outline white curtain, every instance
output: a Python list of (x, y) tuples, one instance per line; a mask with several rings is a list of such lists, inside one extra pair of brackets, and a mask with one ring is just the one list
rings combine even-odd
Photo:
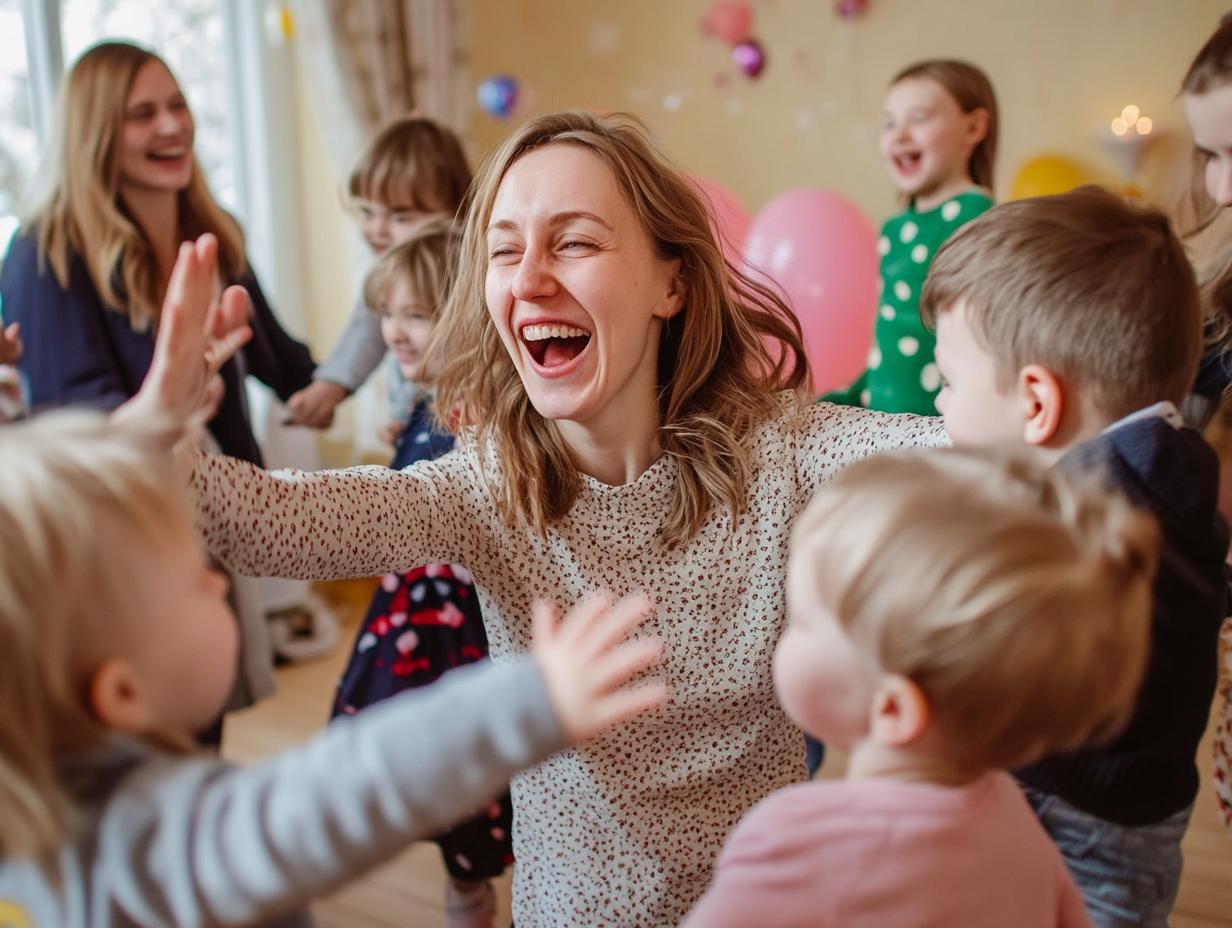
[[(298, 64), (318, 112), (318, 121), (341, 187), (362, 144), (386, 122), (415, 111), (444, 123), (467, 142), (474, 94), (469, 71), (469, 0), (293, 0)], [(345, 436), (348, 426), (355, 455), (389, 453), (376, 434), (390, 417), (383, 369), (351, 398), (349, 415), (341, 414), (333, 434)], [(356, 294), (371, 259), (357, 234), (351, 233), (351, 265), (355, 270), (354, 290)]]

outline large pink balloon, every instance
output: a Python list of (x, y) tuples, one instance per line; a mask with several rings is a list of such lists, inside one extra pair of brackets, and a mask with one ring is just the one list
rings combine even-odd
[(802, 188), (783, 193), (766, 205), (755, 217), (746, 243), (745, 258), (754, 273), (764, 275), (777, 285), (800, 320), (815, 387), (819, 393), (845, 386), (863, 371), (871, 344), (877, 296), (878, 258), (875, 229), (857, 206), (836, 192), (813, 188)]
[(735, 193), (717, 182), (695, 175), (689, 175), (690, 180), (701, 190), (710, 208), (713, 221), (712, 225), (724, 256), (733, 265), (740, 266), (752, 219)]

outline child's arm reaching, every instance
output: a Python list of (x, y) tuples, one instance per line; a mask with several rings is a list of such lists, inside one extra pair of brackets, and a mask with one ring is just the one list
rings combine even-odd
[(388, 351), (381, 333), (379, 317), (369, 310), (361, 298), (357, 303), (334, 347), (315, 371), (313, 383), (293, 395), (286, 404), (295, 424), (316, 428), (328, 428), (332, 421), (336, 406), (361, 386), (376, 369)]
[(660, 659), (660, 644), (651, 639), (624, 640), (647, 616), (646, 601), (592, 598), (575, 607), (558, 627), (551, 609), (539, 608), (532, 659), (458, 670), (436, 685), (387, 700), (352, 718), (340, 720), (306, 746), (247, 769), (234, 769), (215, 759), (162, 758), (132, 774), (103, 811), (98, 865), (109, 872), (95, 882), (112, 887), (117, 907), (138, 923), (183, 925), (261, 923), (299, 907), (391, 856), (406, 844), (446, 828), (496, 795), (514, 774), (544, 760), (554, 752), (658, 705), (666, 696), (662, 684), (629, 682)]

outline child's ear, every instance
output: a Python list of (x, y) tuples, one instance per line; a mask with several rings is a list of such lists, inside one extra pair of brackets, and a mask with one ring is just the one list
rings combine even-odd
[(928, 725), (930, 715), (927, 700), (918, 686), (908, 678), (896, 675), (889, 675), (880, 679), (874, 693), (870, 714), (870, 736), (874, 742), (890, 747), (900, 747), (911, 743), (923, 734)]
[(666, 296), (662, 305), (655, 314), (658, 318), (667, 319), (673, 317), (683, 309), (687, 290), (686, 281), (681, 273), (682, 263), (681, 259), (676, 259), (671, 262), (671, 275)]
[(1018, 383), (1024, 411), (1024, 440), (1028, 445), (1037, 447), (1046, 445), (1057, 433), (1061, 425), (1065, 409), (1065, 392), (1059, 379), (1049, 369), (1037, 364), (1030, 364), (1019, 372)]
[(966, 120), (966, 141), (974, 147), (987, 139), (990, 125), (990, 113), (986, 108), (978, 107), (965, 114)]
[(111, 657), (99, 664), (89, 677), (87, 695), (89, 709), (97, 720), (106, 728), (140, 735), (149, 729), (150, 719), (142, 688), (134, 667), (127, 661)]

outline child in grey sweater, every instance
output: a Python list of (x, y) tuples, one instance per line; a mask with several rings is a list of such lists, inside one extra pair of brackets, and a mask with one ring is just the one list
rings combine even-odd
[(391, 856), (411, 840), (441, 831), (501, 792), (513, 774), (664, 700), (662, 684), (628, 682), (657, 661), (662, 646), (651, 638), (624, 641), (650, 610), (646, 601), (588, 597), (561, 622), (550, 605), (537, 605), (532, 655), (451, 674), (441, 685), (395, 697), (331, 728), (302, 747), (244, 769), (192, 750), (191, 735), (218, 714), (230, 688), (237, 643), (222, 576), (210, 568), (193, 532), (185, 487), (171, 465), (165, 434), (87, 413), (57, 413), (0, 432), (0, 547), (0, 674), (6, 689), (0, 720), (0, 924), (79, 926), (308, 924), (304, 904)]

